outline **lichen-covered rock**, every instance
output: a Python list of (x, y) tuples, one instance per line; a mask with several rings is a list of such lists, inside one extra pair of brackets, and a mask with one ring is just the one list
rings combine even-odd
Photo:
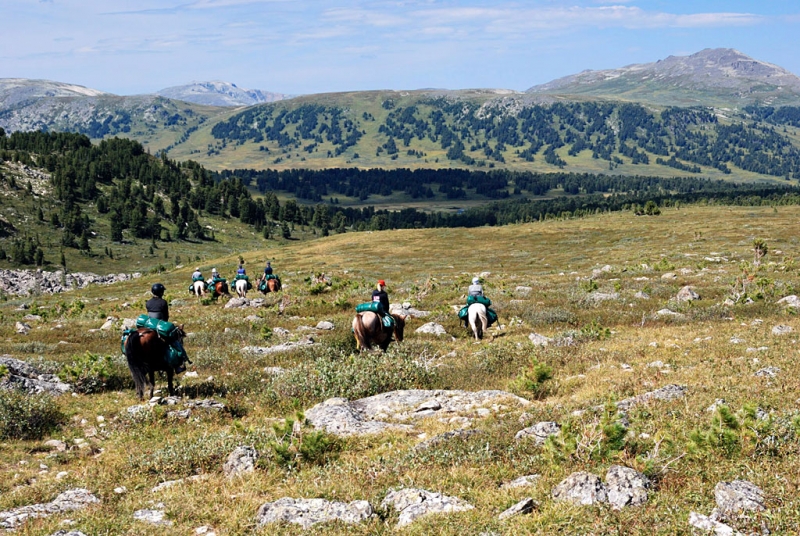
[(0, 366), (4, 366), (8, 370), (8, 374), (0, 379), (0, 388), (16, 389), (31, 394), (46, 393), (57, 395), (73, 391), (72, 386), (61, 381), (56, 375), (50, 374), (44, 374), (31, 365), (23, 361), (11, 357), (6, 354), (0, 357)]
[(606, 484), (608, 495), (608, 500), (614, 509), (619, 509), (629, 506), (640, 506), (646, 503), (648, 498), (648, 490), (651, 486), (650, 480), (643, 474), (630, 468), (617, 465), (613, 465), (609, 469), (606, 476)]
[(381, 508), (392, 508), (399, 513), (398, 527), (406, 526), (420, 517), (435, 514), (441, 514), (472, 510), (473, 506), (462, 499), (428, 491), (423, 489), (405, 488), (398, 490), (391, 490), (381, 504)]
[(437, 435), (415, 446), (413, 451), (421, 452), (430, 448), (452, 440), (460, 439), (463, 440), (482, 433), (480, 430), (466, 429), (458, 430), (445, 432)]
[(92, 504), (100, 503), (99, 499), (86, 489), (80, 488), (76, 488), (64, 492), (60, 494), (50, 503), (43, 503), (20, 507), (8, 511), (0, 512), (0, 528), (13, 529), (17, 528), (30, 518), (39, 518), (70, 511), (80, 510)]
[(410, 427), (386, 421), (402, 423), (412, 420), (436, 415), (450, 418), (466, 413), (481, 417), (500, 410), (504, 403), (527, 406), (530, 402), (508, 392), (493, 390), (480, 391), (442, 390), (397, 390), (353, 401), (340, 398), (328, 399), (305, 412), (306, 419), (314, 426), (335, 434), (345, 436), (350, 435), (376, 433), (389, 429), (408, 429)]
[(415, 330), (416, 333), (431, 334), (437, 335), (437, 336), (446, 334), (445, 328), (441, 325), (434, 322), (430, 322), (423, 325)]
[(553, 343), (553, 339), (540, 334), (530, 333), (528, 337), (531, 342), (532, 342), (534, 346), (547, 346)]
[(536, 445), (543, 445), (549, 436), (558, 434), (560, 431), (560, 426), (558, 423), (550, 421), (545, 421), (534, 424), (533, 426), (521, 430), (516, 433), (515, 439), (519, 440), (529, 438), (534, 439)]
[(795, 295), (789, 295), (777, 301), (778, 304), (781, 304), (788, 308), (800, 309), (800, 298)]
[(685, 286), (681, 288), (676, 297), (677, 302), (687, 302), (701, 299), (699, 294), (690, 286)]
[(569, 476), (555, 487), (552, 492), (553, 499), (557, 501), (568, 501), (576, 504), (585, 505), (589, 505), (608, 502), (607, 488), (599, 477), (593, 474), (585, 472), (576, 472)]
[(501, 489), (510, 489), (530, 486), (535, 484), (541, 477), (541, 475), (535, 474), (533, 475), (528, 475), (519, 477), (516, 479), (509, 482), (505, 483), (501, 486)]
[(772, 378), (777, 377), (778, 373), (780, 372), (780, 368), (776, 367), (768, 367), (761, 369), (754, 373), (755, 376), (760, 377), (765, 377)]
[(793, 332), (793, 328), (791, 326), (785, 325), (777, 325), (773, 327), (771, 331), (773, 335), (777, 335), (778, 336), (787, 334)]
[(512, 506), (500, 514), (499, 513), (498, 519), (503, 520), (517, 515), (528, 514), (534, 511), (538, 505), (531, 497), (527, 497)]
[(741, 480), (736, 480), (729, 482), (719, 482), (715, 487), (714, 492), (717, 505), (716, 514), (719, 519), (735, 519), (741, 516), (745, 516), (749, 513), (763, 511), (766, 509), (764, 500), (763, 491), (757, 486), (749, 481)]
[(257, 514), (257, 521), (259, 525), (264, 525), (277, 522), (284, 522), (298, 524), (306, 529), (316, 524), (338, 520), (350, 524), (360, 523), (370, 518), (374, 515), (372, 507), (367, 501), (359, 500), (348, 503), (338, 502), (333, 502), (318, 498), (312, 499), (299, 499), (284, 497), (273, 502), (262, 504)]
[(165, 519), (166, 515), (165, 511), (161, 509), (141, 509), (134, 512), (133, 517), (136, 520), (148, 523), (153, 525), (168, 526), (172, 526), (173, 522), (167, 519)]
[(264, 355), (289, 351), (301, 347), (307, 347), (315, 344), (313, 337), (307, 337), (295, 342), (287, 342), (269, 347), (262, 347), (250, 346), (242, 348), (242, 352), (257, 355)]
[(246, 298), (237, 298), (239, 297), (230, 299), (225, 305), (224, 308), (228, 309), (229, 308), (239, 308), (246, 307), (250, 306), (250, 300)]
[(231, 477), (255, 471), (255, 466), (259, 456), (255, 448), (251, 446), (238, 446), (228, 457), (223, 466), (223, 471), (226, 476)]
[(704, 515), (694, 512), (690, 512), (689, 522), (690, 526), (694, 527), (703, 531), (707, 534), (711, 534), (715, 536), (740, 536), (740, 533), (729, 526)]
[(620, 410), (626, 410), (636, 405), (653, 400), (667, 401), (684, 397), (688, 387), (679, 385), (671, 384), (647, 393), (619, 401), (616, 405)]
[(316, 325), (316, 329), (321, 330), (331, 330), (335, 329), (335, 325), (331, 322), (329, 321), (321, 321)]

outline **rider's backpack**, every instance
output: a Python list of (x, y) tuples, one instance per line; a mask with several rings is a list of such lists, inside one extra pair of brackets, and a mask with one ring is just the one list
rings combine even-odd
[(136, 323), (137, 328), (147, 328), (156, 331), (158, 334), (169, 342), (174, 338), (178, 328), (177, 326), (170, 322), (149, 317), (147, 314), (142, 314), (137, 318)]

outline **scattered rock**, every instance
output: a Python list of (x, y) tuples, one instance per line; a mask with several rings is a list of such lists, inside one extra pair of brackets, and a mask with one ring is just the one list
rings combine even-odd
[(772, 328), (772, 334), (775, 335), (784, 335), (793, 332), (793, 328), (791, 326), (785, 325), (777, 325)]
[(41, 321), (42, 317), (40, 315), (28, 314), (23, 317), (24, 320), (31, 321)]
[(204, 399), (200, 400), (190, 400), (185, 403), (185, 406), (192, 408), (210, 409), (212, 410), (219, 411), (224, 410), (226, 406), (224, 404), (213, 399)]
[(800, 308), (800, 298), (795, 295), (789, 295), (777, 301), (778, 304), (781, 304), (789, 308)]
[(228, 457), (223, 466), (223, 473), (230, 478), (236, 476), (255, 471), (255, 465), (259, 456), (255, 448), (251, 446), (238, 446)]
[(100, 503), (99, 499), (87, 490), (80, 488), (76, 488), (64, 492), (60, 494), (50, 503), (43, 503), (20, 507), (8, 511), (0, 512), (0, 527), (7, 529), (14, 529), (23, 524), (28, 518), (39, 518), (70, 511), (79, 510), (85, 508), (91, 504)]
[(0, 357), (0, 366), (4, 366), (8, 370), (8, 374), (0, 379), (0, 388), (13, 389), (17, 389), (30, 394), (47, 393), (58, 395), (72, 391), (72, 386), (61, 381), (56, 375), (50, 374), (44, 374), (31, 365), (23, 361), (11, 357), (6, 354)]
[(766, 510), (764, 502), (763, 491), (751, 482), (743, 480), (736, 480), (729, 482), (719, 482), (715, 487), (714, 492), (717, 505), (716, 516), (711, 516), (723, 520), (732, 520), (742, 517), (746, 517), (748, 512), (758, 512)]
[(568, 501), (576, 504), (585, 505), (589, 505), (608, 502), (607, 489), (599, 477), (590, 473), (584, 472), (576, 472), (569, 476), (554, 488), (552, 492), (552, 497), (557, 501)]
[(753, 374), (758, 377), (766, 377), (773, 378), (777, 376), (781, 369), (777, 367), (768, 367), (759, 370)]
[(249, 353), (259, 355), (264, 355), (289, 351), (301, 347), (307, 347), (315, 344), (313, 337), (306, 337), (296, 342), (287, 342), (269, 347), (262, 347), (250, 346), (242, 348), (242, 353)]
[(144, 522), (155, 525), (166, 526), (172, 526), (173, 522), (169, 520), (165, 519), (165, 511), (158, 509), (142, 509), (134, 512), (133, 516), (135, 520)]
[(515, 294), (521, 296), (528, 296), (533, 289), (531, 288), (533, 287), (525, 286), (517, 286), (515, 289)]
[(591, 292), (586, 296), (586, 300), (593, 303), (599, 303), (605, 301), (619, 300), (621, 295), (617, 292), (606, 293), (602, 292)]
[(555, 422), (548, 421), (544, 421), (519, 431), (515, 434), (515, 439), (519, 440), (527, 438), (533, 438), (536, 445), (543, 445), (548, 437), (560, 433), (560, 425)]
[(62, 452), (66, 450), (66, 443), (62, 441), (54, 439), (43, 442), (44, 446), (55, 450), (59, 452)]
[(250, 300), (246, 298), (241, 298), (235, 297), (237, 298), (232, 298), (226, 303), (224, 307), (225, 309), (234, 308), (239, 308), (246, 307), (250, 306)]
[(159, 493), (164, 490), (179, 484), (186, 483), (198, 482), (207, 478), (206, 475), (201, 474), (179, 479), (166, 481), (160, 483), (151, 489), (151, 493)]
[(678, 313), (666, 308), (656, 311), (656, 315), (659, 316), (678, 318), (684, 318), (685, 316), (684, 314)]
[(541, 477), (541, 475), (536, 474), (530, 475), (522, 476), (512, 481), (505, 483), (501, 486), (501, 489), (510, 489), (530, 486), (535, 484)]
[(281, 367), (266, 367), (262, 370), (267, 374), (273, 376), (278, 376), (284, 374), (287, 370)]
[(726, 405), (726, 400), (721, 398), (720, 399), (716, 399), (714, 403), (709, 406), (706, 410), (708, 412), (713, 412), (717, 410), (720, 406)]
[(676, 297), (677, 302), (687, 302), (701, 299), (699, 294), (696, 293), (691, 286), (685, 286), (681, 288)]
[(459, 439), (463, 440), (482, 433), (481, 431), (472, 429), (461, 429), (463, 430), (458, 430), (446, 432), (439, 434), (428, 440), (422, 442), (414, 447), (414, 451), (419, 452), (425, 451), (431, 447), (439, 445), (455, 439)]
[(662, 280), (672, 280), (677, 279), (677, 275), (675, 273), (671, 272), (666, 272), (668, 273), (664, 273), (661, 277)]
[(127, 318), (122, 320), (122, 328), (123, 330), (130, 329), (134, 329), (136, 326), (136, 320)]
[(17, 321), (15, 325), (15, 329), (18, 334), (24, 334), (22, 335), (28, 334), (28, 332), (32, 329), (30, 325), (29, 324)]
[(366, 501), (361, 500), (348, 503), (333, 502), (318, 498), (312, 499), (298, 499), (285, 497), (273, 502), (263, 504), (259, 509), (256, 517), (259, 526), (282, 521), (301, 525), (305, 530), (315, 524), (338, 520), (350, 524), (356, 524), (371, 518), (374, 514), (371, 505)]
[(642, 291), (639, 291), (634, 294), (634, 298), (642, 300), (646, 300), (650, 299), (650, 296), (646, 293)]
[(617, 465), (613, 465), (609, 469), (606, 476), (606, 484), (608, 492), (608, 500), (614, 509), (620, 509), (627, 506), (640, 506), (646, 503), (648, 498), (648, 490), (651, 486), (650, 480), (643, 474), (630, 468)]
[(426, 311), (417, 309), (411, 306), (410, 302), (406, 302), (401, 305), (397, 304), (390, 304), (390, 313), (408, 316), (416, 318), (429, 316), (430, 311)]
[(274, 329), (273, 327), (273, 333), (279, 336), (284, 337), (282, 336), (287, 336), (291, 333), (290, 330), (283, 328), (279, 327), (275, 327)]
[(115, 319), (114, 317), (107, 317), (107, 319), (105, 323), (98, 329), (103, 330), (108, 330), (112, 329), (114, 325)]
[(49, 272), (38, 270), (0, 270), (0, 290), (7, 294), (22, 296), (29, 296), (33, 294), (50, 294), (63, 292), (78, 288), (84, 288), (90, 284), (110, 284), (142, 277), (140, 273), (126, 274), (110, 274), (103, 276), (86, 272), (78, 272), (68, 273), (65, 278), (66, 285), (62, 285), (63, 271)]
[(473, 506), (460, 498), (446, 496), (439, 493), (435, 493), (422, 489), (405, 488), (398, 490), (390, 490), (381, 504), (381, 508), (392, 508), (400, 513), (397, 527), (406, 526), (420, 517), (428, 515), (449, 513), (472, 510)]
[(517, 515), (528, 514), (534, 511), (538, 505), (532, 498), (526, 497), (500, 514), (497, 519), (503, 520)]
[(305, 412), (306, 419), (317, 428), (321, 428), (331, 433), (345, 436), (359, 434), (379, 433), (387, 429), (409, 430), (407, 425), (395, 424), (385, 421), (389, 420), (402, 422), (434, 415), (442, 415), (450, 418), (462, 413), (472, 413), (488, 405), (492, 405), (492, 410), (499, 409), (500, 402), (509, 402), (526, 407), (530, 402), (505, 391), (491, 390), (474, 392), (457, 390), (398, 390), (352, 401), (341, 398), (333, 398), (317, 405)]
[(250, 322), (257, 322), (261, 320), (262, 320), (262, 318), (256, 315), (249, 315), (245, 317), (244, 320)]
[(528, 337), (531, 342), (532, 342), (534, 346), (547, 346), (553, 343), (553, 339), (536, 333), (531, 333)]
[(712, 534), (715, 536), (738, 536), (741, 534), (729, 526), (719, 522), (707, 516), (695, 512), (691, 512), (689, 518), (689, 525), (703, 531), (707, 534)]
[(647, 402), (651, 400), (657, 400), (666, 401), (684, 397), (688, 387), (679, 385), (671, 384), (654, 391), (619, 401), (616, 405), (618, 409), (625, 411), (636, 405)]
[(433, 334), (438, 336), (447, 334), (444, 327), (437, 323), (433, 322), (430, 322), (423, 325), (415, 330), (416, 333), (420, 333)]
[(744, 340), (735, 336), (729, 339), (729, 342), (732, 344), (741, 344), (747, 341)]
[(321, 330), (331, 330), (335, 329), (335, 325), (331, 322), (329, 321), (321, 321), (316, 325), (316, 329)]
[(53, 536), (86, 536), (83, 532), (75, 530), (68, 531), (64, 530), (60, 530), (50, 535)]

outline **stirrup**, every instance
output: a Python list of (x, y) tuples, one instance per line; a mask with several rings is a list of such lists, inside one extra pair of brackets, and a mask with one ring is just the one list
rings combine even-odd
[(186, 367), (183, 365), (179, 365), (181, 366), (175, 367), (175, 374), (179, 374), (184, 372), (186, 371)]

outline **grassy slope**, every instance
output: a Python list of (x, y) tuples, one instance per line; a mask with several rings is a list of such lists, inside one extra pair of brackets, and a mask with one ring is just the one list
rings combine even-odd
[[(799, 207), (666, 209), (661, 217), (645, 218), (619, 213), (578, 220), (494, 228), (399, 231), (342, 235), (243, 255), (251, 267), (270, 255), (285, 284), (286, 312), (277, 316), (275, 295), (262, 310), (223, 309), (221, 303), (205, 307), (184, 296), (190, 267), (160, 275), (169, 290), (174, 319), (196, 334), (186, 342), (200, 378), (182, 380), (184, 391), (198, 397), (212, 396), (236, 408), (236, 414), (203, 415), (184, 423), (165, 420), (162, 412), (140, 425), (125, 419), (126, 408), (136, 402), (131, 388), (58, 400), (71, 419), (55, 438), (87, 437), (97, 451), (76, 450), (51, 458), (33, 441), (4, 441), (0, 470), (0, 509), (45, 500), (70, 487), (86, 486), (103, 498), (101, 506), (68, 515), (80, 530), (93, 534), (160, 534), (164, 531), (132, 520), (132, 511), (162, 500), (178, 534), (208, 523), (222, 534), (251, 534), (258, 505), (285, 496), (380, 502), (389, 487), (416, 486), (464, 498), (476, 506), (472, 512), (424, 519), (407, 528), (407, 534), (523, 533), (672, 534), (687, 532), (689, 511), (711, 512), (714, 486), (720, 480), (748, 479), (765, 489), (770, 512), (765, 522), (774, 533), (788, 533), (800, 525), (798, 438), (791, 437), (772, 457), (758, 452), (751, 441), (729, 457), (716, 450), (687, 455), (690, 430), (708, 428), (713, 415), (705, 410), (716, 398), (724, 398), (735, 412), (750, 402), (778, 416), (795, 414), (799, 390), (796, 340), (769, 334), (775, 324), (800, 325), (774, 302), (800, 284), (795, 259)], [(423, 432), (429, 437), (447, 428), (436, 419), (421, 421), (414, 433), (345, 440), (340, 458), (321, 467), (305, 465), (288, 474), (268, 457), (271, 419), (294, 415), (292, 400), (272, 395), (273, 379), (261, 369), (266, 366), (294, 367), (312, 362), (328, 345), (348, 346), (352, 305), (366, 299), (376, 278), (386, 278), (392, 301), (409, 301), (432, 316), (411, 321), (405, 343), (391, 350), (393, 358), (428, 356), (439, 365), (433, 387), (475, 389), (508, 388), (534, 357), (552, 366), (555, 375), (544, 398), (528, 409), (527, 425), (540, 420), (573, 421), (587, 446), (599, 439), (595, 412), (572, 418), (570, 413), (676, 382), (690, 388), (684, 401), (651, 403), (630, 412), (631, 432), (627, 449), (604, 458), (590, 456), (584, 448), (563, 460), (554, 460), (533, 444), (514, 442), (521, 410), (513, 409), (473, 424), (485, 434), (463, 442), (457, 440), (423, 454), (411, 451)], [(64, 364), (85, 351), (118, 354), (118, 332), (93, 332), (109, 314), (129, 318), (139, 313), (153, 277), (35, 300), (46, 316), (27, 337), (13, 332), (14, 321), (22, 318), (15, 299), (1, 309), (0, 353)], [(606, 508), (570, 507), (553, 503), (549, 491), (572, 471), (587, 470), (602, 476), (613, 462), (644, 469), (650, 457), (657, 485), (645, 508), (615, 512)], [(471, 275), (486, 270), (485, 287), (506, 326), (493, 341), (474, 344), (458, 324), (450, 305), (460, 303)], [(767, 239), (771, 252), (763, 275), (772, 294), (750, 306), (719, 308), (757, 236)], [(262, 334), (275, 326), (293, 330), (332, 319), (337, 329), (317, 335), (323, 350), (245, 358), (241, 346), (265, 343)], [(232, 444), (256, 443), (266, 456), (255, 475), (225, 480), (219, 467)], [(335, 524), (315, 527), (315, 534), (390, 534), (397, 518), (393, 515), (356, 528)], [(622, 299), (593, 304), (582, 279), (606, 263), (614, 270), (597, 278), (600, 292), (620, 291)], [(526, 337), (532, 331), (556, 337), (575, 329), (578, 346), (533, 348)], [(542, 505), (535, 514), (498, 522), (497, 514), (528, 494)], [(194, 466), (207, 475), (206, 482), (174, 486), (155, 497), (149, 489), (163, 480), (191, 475)], [(697, 304), (677, 306), (669, 301), (685, 283), (693, 285), (703, 297)], [(543, 475), (532, 488), (502, 491), (498, 484), (531, 472)], [(303, 278), (321, 270), (333, 277), (333, 287), (317, 295)], [(19, 534), (52, 534), (61, 517), (31, 521)], [(453, 337), (432, 338), (412, 333), (429, 319), (441, 323)], [(654, 318), (654, 312), (668, 305), (688, 315), (685, 321)], [(86, 308), (61, 316), (50, 306), (81, 299)], [(782, 369), (775, 380), (753, 377), (753, 372), (769, 365)], [(295, 527), (268, 527), (262, 534), (300, 534)], [(303, 408), (321, 400), (299, 386)], [(674, 280), (661, 279), (663, 271), (692, 270)], [(514, 290), (519, 284), (534, 289), (525, 297)], [(633, 299), (638, 290), (647, 290), (651, 300)], [(722, 255), (728, 262), (714, 263), (703, 258)], [(122, 484), (129, 490), (121, 496), (111, 491)], [(234, 261), (231, 257), (212, 261), (219, 266)], [(97, 415), (105, 416), (105, 428), (98, 426)], [(768, 347), (754, 355), (745, 348)], [(243, 320), (257, 311), (260, 321)], [(647, 367), (656, 360), (671, 366)], [(341, 370), (353, 366), (343, 357)]]

